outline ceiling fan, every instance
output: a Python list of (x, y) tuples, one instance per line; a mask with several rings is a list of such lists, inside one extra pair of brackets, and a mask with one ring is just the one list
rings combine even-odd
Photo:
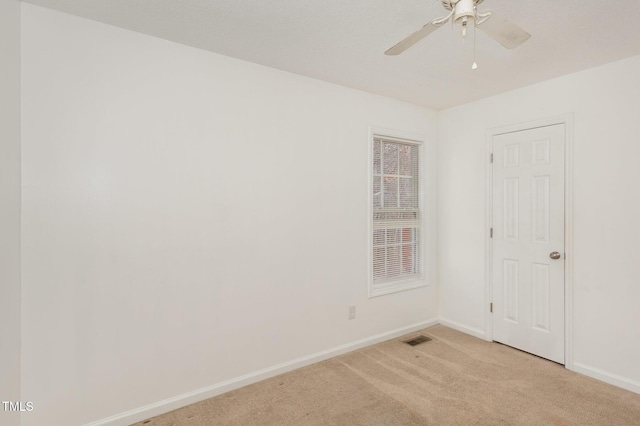
[[(449, 21), (462, 27), (462, 37), (466, 37), (468, 27), (472, 26), (481, 30), (508, 49), (516, 48), (529, 39), (531, 35), (515, 24), (494, 14), (490, 11), (479, 12), (476, 7), (485, 0), (438, 0), (446, 10), (451, 11), (447, 16), (434, 19), (386, 51), (385, 55), (398, 55), (406, 50), (442, 26)], [(474, 69), (478, 66), (474, 63)]]

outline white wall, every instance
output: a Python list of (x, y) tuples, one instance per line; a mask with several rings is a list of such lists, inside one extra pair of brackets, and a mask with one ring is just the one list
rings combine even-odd
[[(372, 299), (367, 299), (367, 217), (368, 129), (370, 125), (426, 134), (434, 143), (437, 137), (437, 113), (431, 110), (305, 78), (24, 4), (22, 33), (23, 103), (23, 395), (34, 401), (35, 410), (24, 418), (24, 424), (79, 424), (100, 419), (234, 379), (250, 373), (384, 333), (426, 324), (439, 316), (435, 286)], [(357, 305), (358, 319), (348, 322), (348, 305)]]
[(640, 138), (640, 120), (638, 114), (640, 58), (639, 56), (440, 112), (439, 167), (439, 275), (442, 318), (478, 334), (485, 331), (484, 274), (486, 131), (493, 128), (574, 112), (574, 159), (575, 199), (574, 238), (575, 308), (574, 359), (576, 370), (640, 392), (640, 340), (638, 336), (640, 288), (640, 266), (638, 246), (640, 239)]
[[(20, 2), (16, 0), (0, 0), (0, 339), (0, 401), (20, 401)], [(4, 405), (0, 407), (0, 425), (19, 425), (19, 418), (17, 414), (5, 412)]]

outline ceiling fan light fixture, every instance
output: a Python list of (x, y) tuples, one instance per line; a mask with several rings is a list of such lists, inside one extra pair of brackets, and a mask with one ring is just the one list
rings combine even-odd
[(478, 27), (486, 34), (508, 49), (514, 49), (529, 39), (531, 35), (515, 24), (502, 17), (497, 17), (491, 11), (478, 12), (477, 6), (485, 0), (440, 0), (443, 7), (450, 13), (446, 16), (438, 18), (426, 23), (423, 27), (409, 35), (383, 53), (394, 56), (400, 54), (432, 33), (451, 19), (452, 25), (462, 25), (463, 41), (468, 32), (469, 23), (471, 22), (474, 28), (474, 40), (475, 38), (475, 31)]
[(469, 23), (476, 26), (478, 22), (477, 5), (483, 0), (459, 0), (456, 2), (451, 2), (450, 6), (452, 9), (453, 15), (452, 23), (457, 24), (462, 26), (462, 34), (463, 40), (467, 37)]

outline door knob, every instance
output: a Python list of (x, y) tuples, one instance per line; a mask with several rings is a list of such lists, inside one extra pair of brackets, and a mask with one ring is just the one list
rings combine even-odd
[(550, 253), (550, 258), (556, 260), (561, 258), (561, 254), (559, 252), (555, 251)]

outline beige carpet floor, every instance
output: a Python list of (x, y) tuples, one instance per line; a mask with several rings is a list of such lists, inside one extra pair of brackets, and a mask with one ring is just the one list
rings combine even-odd
[[(640, 425), (640, 395), (598, 381), (569, 371), (562, 366), (500, 344), (487, 342), (441, 326), (436, 327), (363, 349), (263, 381), (136, 424), (145, 426), (258, 425), (579, 425)], [(420, 334), (431, 337), (432, 341), (413, 347), (401, 342)]]

